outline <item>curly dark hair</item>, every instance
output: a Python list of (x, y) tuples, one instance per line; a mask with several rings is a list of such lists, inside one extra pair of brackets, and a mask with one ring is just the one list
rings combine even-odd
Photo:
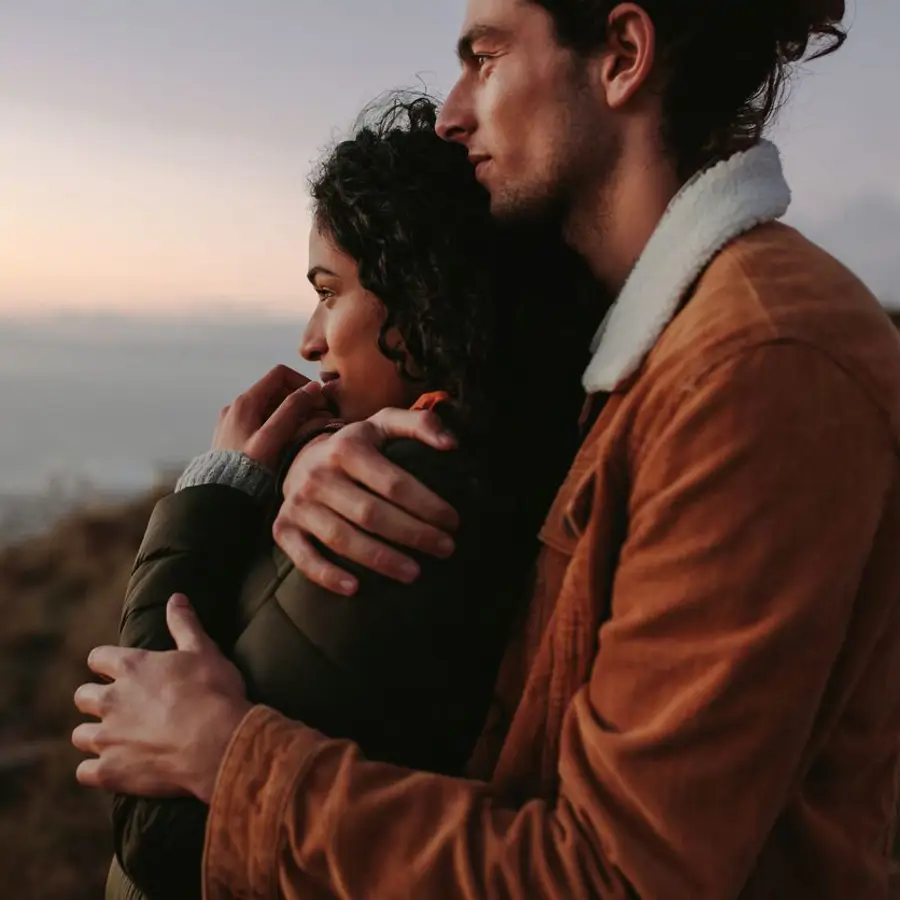
[[(438, 104), (426, 94), (389, 93), (363, 111), (350, 138), (339, 142), (316, 167), (310, 179), (315, 224), (358, 264), (361, 285), (379, 299), (387, 311), (378, 343), (382, 352), (397, 363), (402, 376), (422, 384), (425, 390), (446, 390), (472, 422), (494, 420), (499, 403), (516, 380), (523, 390), (519, 360), (573, 321), (577, 307), (568, 291), (564, 311), (557, 311), (556, 324), (549, 320), (549, 290), (564, 287), (579, 267), (574, 258), (560, 259), (567, 254), (558, 237), (499, 224), (491, 215), (489, 195), (477, 181), (464, 147), (441, 140), (435, 132)], [(403, 339), (403, 347), (391, 346), (387, 335), (395, 327)]]
[[(315, 225), (358, 264), (360, 283), (384, 304), (386, 315), (378, 343), (383, 353), (396, 361), (401, 373), (428, 390), (445, 390), (455, 399), (455, 420), (484, 451), (493, 494), (507, 495), (521, 514), (514, 526), (533, 536), (571, 461), (579, 440), (578, 413), (584, 398), (579, 379), (588, 360), (590, 336), (606, 309), (603, 295), (580, 258), (563, 243), (561, 233), (547, 224), (502, 224), (491, 216), (489, 196), (477, 181), (464, 147), (441, 140), (435, 132), (438, 106), (428, 95), (405, 92), (388, 94), (363, 112), (350, 138), (337, 144), (316, 167), (310, 181)], [(391, 346), (386, 338), (393, 327), (403, 339), (402, 349)]]
[[(446, 389), (463, 407), (473, 406), (475, 386), (483, 381), (483, 368), (495, 313), (491, 274), (496, 265), (497, 230), (490, 217), (489, 198), (476, 180), (463, 148), (442, 141), (435, 133), (437, 106), (428, 96), (393, 95), (364, 110), (351, 138), (338, 144), (317, 167), (310, 184), (316, 225), (358, 264), (361, 285), (381, 301), (387, 312), (378, 343), (383, 354), (396, 361), (401, 374), (431, 390)], [(390, 346), (387, 335), (395, 327), (403, 338), (403, 347)]]

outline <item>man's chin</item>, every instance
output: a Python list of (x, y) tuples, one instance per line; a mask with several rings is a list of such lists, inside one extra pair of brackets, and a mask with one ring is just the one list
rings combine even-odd
[(564, 219), (562, 202), (547, 193), (538, 194), (498, 189), (491, 191), (491, 212), (494, 218), (501, 222), (512, 225), (550, 226), (554, 228), (561, 228)]

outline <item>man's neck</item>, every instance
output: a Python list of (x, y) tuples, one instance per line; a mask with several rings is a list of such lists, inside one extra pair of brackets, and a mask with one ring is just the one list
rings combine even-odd
[(572, 211), (565, 228), (567, 242), (585, 259), (595, 277), (605, 286), (612, 296), (617, 296), (658, 225), (669, 204), (681, 186), (673, 166), (656, 154), (641, 156), (624, 154), (615, 176), (603, 178), (605, 183), (595, 190), (583, 192), (581, 201)]

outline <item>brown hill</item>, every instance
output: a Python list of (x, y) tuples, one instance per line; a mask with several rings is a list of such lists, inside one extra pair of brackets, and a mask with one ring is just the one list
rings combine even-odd
[(71, 701), (74, 688), (91, 676), (85, 665), (86, 654), (95, 644), (115, 642), (119, 612), (130, 570), (153, 505), (161, 491), (121, 508), (86, 510), (65, 520), (45, 535), (0, 552), (0, 848), (0, 897), (21, 900), (97, 900), (102, 897), (106, 871), (111, 854), (106, 797), (78, 787), (73, 773), (80, 756), (69, 744), (69, 735), (80, 718)]

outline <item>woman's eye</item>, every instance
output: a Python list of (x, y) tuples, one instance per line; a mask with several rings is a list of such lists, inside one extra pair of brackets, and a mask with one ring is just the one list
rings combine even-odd
[(325, 302), (333, 297), (334, 297), (334, 293), (330, 290), (326, 288), (317, 288), (316, 291), (319, 297), (320, 301)]

